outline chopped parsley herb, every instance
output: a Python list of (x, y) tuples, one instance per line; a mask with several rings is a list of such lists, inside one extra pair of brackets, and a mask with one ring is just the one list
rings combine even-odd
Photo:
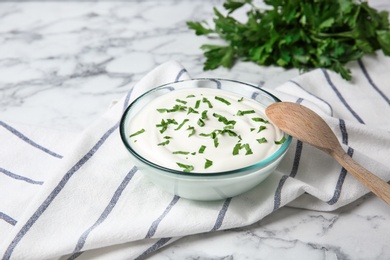
[(219, 114), (215, 113), (213, 113), (213, 116), (219, 120), (217, 121), (224, 123), (225, 125), (229, 125), (230, 124), (235, 125), (236, 123), (236, 121), (234, 120), (229, 120), (225, 117)]
[(226, 122), (229, 120), (225, 119), (227, 118), (219, 114), (215, 113), (213, 113), (213, 116), (218, 119), (218, 121), (222, 122)]
[(196, 96), (192, 94), (191, 94), (186, 97), (187, 98), (192, 98)]
[(197, 122), (197, 124), (201, 127), (205, 126), (205, 123), (204, 122), (200, 117)]
[(167, 129), (170, 124), (178, 125), (176, 124), (178, 124), (175, 119), (167, 119), (167, 121), (166, 121), (163, 119), (162, 119), (160, 124), (157, 124), (156, 127), (161, 127), (160, 132), (160, 133), (164, 133)]
[(201, 118), (204, 119), (208, 119), (207, 114), (208, 110), (204, 110), (201, 115)]
[(186, 106), (178, 105), (178, 104), (174, 106), (173, 109), (172, 109), (167, 112), (173, 112), (186, 111), (187, 107)]
[(213, 108), (213, 106), (209, 100), (207, 98), (203, 97), (202, 101), (203, 103), (207, 103), (209, 108)]
[(158, 146), (164, 146), (169, 144), (170, 142), (170, 140), (166, 140), (166, 141), (159, 143)]
[(206, 169), (213, 165), (213, 162), (210, 160), (206, 159), (205, 165), (204, 168)]
[(229, 129), (223, 129), (225, 130), (221, 131), (221, 134), (227, 133), (229, 136), (235, 136), (233, 137), (238, 136), (237, 133)]
[(234, 146), (233, 151), (232, 155), (233, 154), (234, 155), (238, 155), (240, 150), (243, 149), (247, 150), (246, 151), (245, 155), (249, 155), (254, 153), (252, 151), (249, 144), (248, 143), (244, 144), (238, 143)]
[(213, 139), (217, 137), (217, 134), (220, 134), (221, 132), (222, 131), (217, 129), (208, 134), (202, 133), (201, 132), (200, 136), (203, 136), (208, 137), (209, 136)]
[(145, 129), (142, 129), (130, 135), (129, 138), (136, 136), (145, 132)]
[(187, 136), (190, 137), (195, 134), (196, 131), (194, 127), (192, 126), (188, 126), (187, 130), (191, 131), (189, 135)]
[(260, 126), (257, 133), (258, 133), (266, 129), (266, 126)]
[(251, 118), (253, 121), (258, 122), (262, 122), (266, 124), (270, 123), (269, 122), (269, 121), (259, 117), (254, 117), (256, 118)]
[(184, 104), (188, 104), (186, 103), (188, 102), (180, 99), (176, 99), (176, 103), (177, 102)]
[(240, 97), (242, 98), (238, 99), (238, 102), (242, 102), (244, 99), (244, 97)]
[(241, 150), (241, 145), (242, 144), (238, 143), (234, 146), (233, 151), (232, 155), (233, 154), (234, 155), (238, 155), (239, 153), (240, 148)]
[(243, 115), (255, 113), (255, 110), (247, 110), (243, 111), (239, 110), (237, 113), (238, 116), (243, 116)]
[(227, 100), (221, 97), (215, 96), (215, 99), (221, 102), (226, 104), (227, 105), (231, 105), (231, 103)]
[(278, 144), (283, 144), (286, 140), (285, 136), (284, 136), (280, 139), (282, 140), (276, 141), (275, 140), (275, 144), (280, 145)]
[(268, 142), (267, 141), (267, 140), (264, 136), (263, 138), (257, 139), (256, 140), (259, 144), (264, 143)]
[(176, 104), (172, 109), (160, 108), (162, 109), (157, 109), (158, 112), (163, 113), (170, 113), (174, 112), (185, 111), (187, 110), (187, 106), (183, 106), (183, 105)]
[(249, 144), (247, 143), (243, 145), (243, 147), (246, 151), (245, 155), (253, 154), (253, 153), (251, 149)]
[(191, 113), (198, 114), (200, 113), (194, 109), (190, 107), (189, 108), (187, 114), (187, 115)]
[(178, 125), (176, 124), (178, 124), (175, 119), (167, 119), (167, 123), (170, 124)]
[(158, 112), (163, 113), (168, 111), (168, 109), (162, 108), (161, 109), (157, 109)]
[(252, 133), (255, 129), (256, 128), (250, 128), (250, 130)]
[(214, 147), (217, 148), (219, 144), (218, 138), (214, 137), (216, 138), (212, 138), (214, 139)]
[(203, 154), (206, 148), (206, 146), (205, 145), (201, 145), (201, 147), (199, 149), (198, 153)]
[(173, 130), (178, 130), (182, 128), (183, 127), (185, 123), (189, 121), (189, 119), (184, 119), (182, 123), (175, 129)]
[(183, 172), (190, 172), (194, 170), (194, 166), (190, 165), (183, 164), (178, 162), (175, 163), (181, 168), (183, 168)]
[(188, 155), (189, 153), (190, 152), (182, 151), (175, 151), (171, 153), (174, 154), (179, 154)]
[(201, 106), (200, 105), (201, 100), (197, 100), (195, 104), (195, 108), (197, 109)]

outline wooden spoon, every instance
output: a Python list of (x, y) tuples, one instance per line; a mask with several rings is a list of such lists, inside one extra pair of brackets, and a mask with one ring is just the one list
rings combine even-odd
[(332, 130), (330, 128), (324, 120), (313, 111), (299, 104), (288, 102), (278, 102), (267, 107), (266, 114), (274, 124), (276, 124), (282, 131), (329, 154), (335, 159), (349, 172), (376, 195), (390, 205), (390, 185), (363, 167), (355, 161), (344, 151)]

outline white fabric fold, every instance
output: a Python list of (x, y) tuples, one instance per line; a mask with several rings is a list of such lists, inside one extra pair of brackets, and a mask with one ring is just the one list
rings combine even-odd
[[(289, 150), (276, 172), (251, 191), (236, 197), (220, 201), (204, 202), (187, 200), (162, 191), (147, 180), (131, 161), (128, 153), (121, 142), (118, 127), (122, 113), (132, 100), (146, 91), (162, 84), (191, 78), (185, 69), (177, 62), (167, 62), (154, 69), (133, 87), (126, 96), (117, 102), (95, 122), (80, 134), (59, 132), (53, 130), (0, 121), (0, 198), (7, 198), (0, 201), (0, 254), (3, 259), (129, 259), (142, 258), (181, 237), (193, 234), (246, 226), (258, 221), (284, 205), (317, 210), (330, 211), (350, 203), (369, 191), (327, 155), (294, 139)], [(274, 90), (266, 89), (283, 100), (300, 103), (311, 108), (321, 115), (334, 131), (345, 149), (354, 159), (386, 181), (390, 181), (390, 82), (390, 78), (386, 72), (390, 70), (390, 59), (379, 52), (376, 56), (367, 56), (357, 62), (349, 64), (355, 79), (349, 83), (333, 72), (320, 69), (303, 74)]]

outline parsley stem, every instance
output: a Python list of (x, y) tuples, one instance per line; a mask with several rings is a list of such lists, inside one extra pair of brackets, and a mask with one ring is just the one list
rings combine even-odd
[(194, 170), (194, 166), (181, 163), (177, 162), (175, 163), (181, 168), (183, 168), (183, 172), (190, 172)]
[(227, 105), (231, 105), (231, 103), (227, 100), (221, 97), (217, 96), (215, 96), (215, 99), (221, 102), (226, 104)]
[(130, 138), (136, 136), (145, 132), (145, 129), (142, 129), (134, 133), (129, 136)]

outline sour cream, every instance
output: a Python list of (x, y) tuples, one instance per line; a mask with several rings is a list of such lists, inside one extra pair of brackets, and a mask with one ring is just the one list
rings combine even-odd
[(284, 141), (283, 132), (269, 121), (265, 114), (265, 106), (255, 101), (224, 90), (201, 88), (192, 88), (190, 89), (176, 90), (155, 99), (143, 108), (132, 120), (129, 125), (130, 143), (133, 149), (140, 155), (151, 162), (167, 168), (187, 172), (205, 173), (229, 171), (252, 165), (268, 157), (276, 151)]

